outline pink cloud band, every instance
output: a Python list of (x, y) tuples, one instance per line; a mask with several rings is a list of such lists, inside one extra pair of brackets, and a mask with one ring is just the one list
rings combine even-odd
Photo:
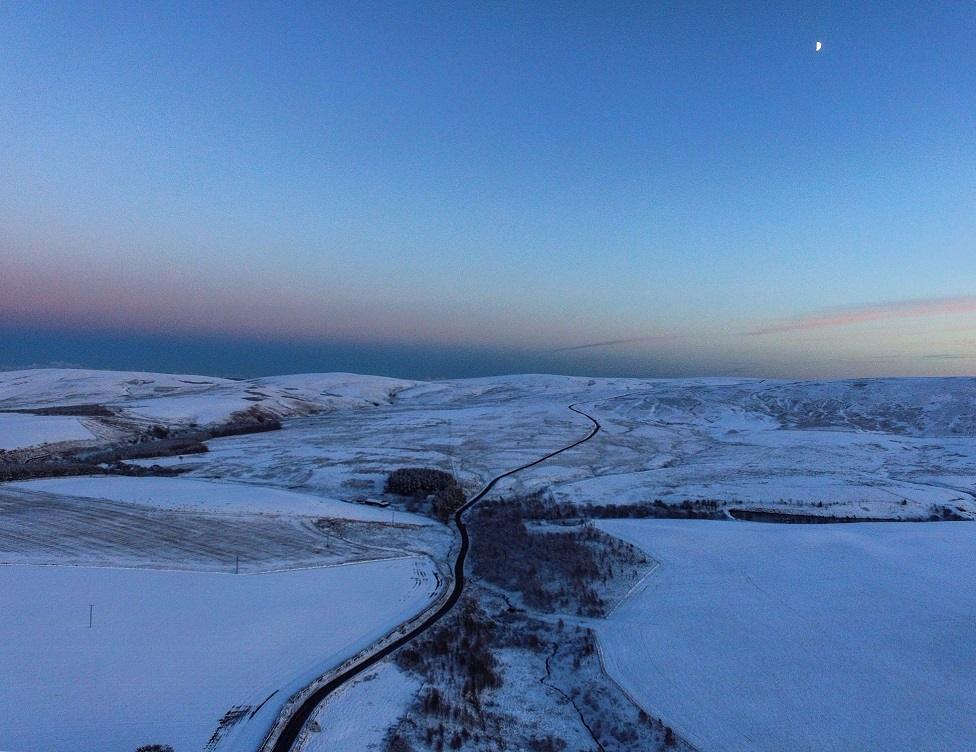
[(762, 327), (745, 333), (754, 336), (786, 332), (810, 330), (884, 320), (976, 312), (976, 296), (956, 296), (952, 297), (907, 300), (854, 307), (833, 312), (803, 316), (795, 319)]

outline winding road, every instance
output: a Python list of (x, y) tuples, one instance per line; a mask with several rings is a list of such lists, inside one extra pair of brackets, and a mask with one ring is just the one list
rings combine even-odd
[(474, 496), (455, 512), (454, 520), (460, 535), (461, 541), (454, 567), (454, 583), (450, 595), (440, 607), (407, 633), (382, 648), (377, 650), (318, 688), (295, 709), (270, 748), (272, 752), (290, 752), (302, 729), (320, 703), (334, 691), (353, 680), (363, 672), (429, 629), (446, 615), (461, 597), (465, 585), (464, 570), (465, 562), (469, 547), (469, 535), (463, 520), (464, 513), (488, 494), (499, 481), (542, 463), (562, 453), (570, 450), (592, 439), (602, 428), (596, 419), (573, 404), (568, 406), (570, 410), (588, 419), (594, 425), (586, 436), (570, 444), (525, 464), (494, 477)]

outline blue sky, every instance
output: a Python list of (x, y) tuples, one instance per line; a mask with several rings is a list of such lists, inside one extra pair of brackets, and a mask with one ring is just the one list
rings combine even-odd
[[(155, 341), (206, 343), (212, 353), (226, 347), (228, 372), (241, 342), (280, 353), (259, 370), (290, 371), (288, 346), (317, 354), (301, 370), (347, 367), (413, 375), (530, 370), (667, 375), (740, 373), (796, 377), (915, 373), (971, 373), (976, 365), (976, 12), (974, 3), (490, 3), (142, 4), (0, 3), (0, 310), (0, 324), (11, 333), (0, 366), (55, 360), (136, 367)], [(73, 355), (57, 359), (55, 343), (73, 339)]]

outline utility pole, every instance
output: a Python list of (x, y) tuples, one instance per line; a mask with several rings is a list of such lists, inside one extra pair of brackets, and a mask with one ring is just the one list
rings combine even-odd
[(235, 555), (235, 574), (239, 574), (239, 555)]
[(89, 615), (89, 629), (91, 629), (93, 625), (93, 604), (90, 604)]

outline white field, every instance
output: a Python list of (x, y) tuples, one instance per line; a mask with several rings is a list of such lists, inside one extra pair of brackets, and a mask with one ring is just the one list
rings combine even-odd
[(393, 517), (390, 510), (303, 493), (239, 483), (214, 482), (177, 477), (79, 476), (23, 481), (7, 484), (12, 487), (74, 497), (105, 499), (161, 509), (237, 515), (292, 515), (390, 523), (392, 519), (401, 524), (429, 525), (436, 524), (431, 518), (397, 511)]
[(6, 450), (64, 441), (89, 440), (94, 438), (92, 432), (88, 430), (78, 418), (57, 416), (42, 416), (29, 414), (7, 413), (0, 413), (0, 450)]
[(607, 621), (597, 627), (607, 669), (647, 711), (658, 715), (704, 752), (779, 752), (783, 750), (921, 752), (976, 750), (976, 715), (972, 710), (976, 673), (973, 631), (976, 626), (976, 583), (970, 573), (976, 557), (976, 526), (965, 523), (864, 523), (853, 525), (789, 525), (704, 521), (601, 521), (600, 527), (641, 547), (660, 562), (641, 590), (623, 602)]
[[(143, 743), (166, 743), (181, 751), (202, 750), (228, 710), (246, 708), (243, 719), (227, 729), (214, 749), (255, 749), (284, 701), (295, 691), (425, 607), (433, 596), (436, 580), (431, 566), (420, 558), (403, 558), (336, 567), (254, 575), (28, 566), (0, 566), (0, 667), (0, 749), (27, 752), (62, 752), (67, 749), (130, 752)], [(89, 606), (95, 604), (93, 629), (88, 628)], [(249, 713), (267, 700), (253, 718)]]

